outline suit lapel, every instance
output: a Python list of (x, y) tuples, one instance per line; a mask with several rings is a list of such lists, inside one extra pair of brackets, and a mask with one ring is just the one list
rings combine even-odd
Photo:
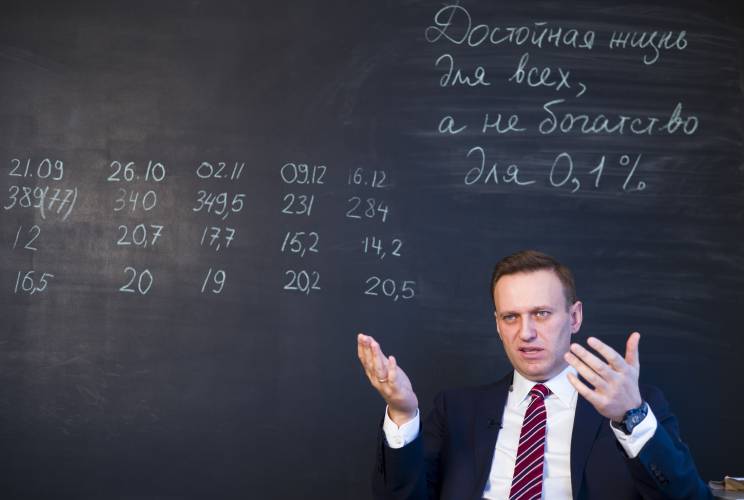
[(588, 456), (599, 432), (601, 425), (605, 420), (592, 406), (587, 400), (580, 395), (578, 395), (577, 405), (572, 434), (570, 462), (571, 464), (571, 478), (572, 494), (574, 499), (579, 498), (579, 489), (582, 483), (583, 474)]
[(473, 426), (474, 457), (477, 498), (481, 498), (491, 467), (498, 434), (501, 428), (502, 418), (508, 392), (511, 386), (513, 378), (513, 372), (486, 389), (476, 403)]

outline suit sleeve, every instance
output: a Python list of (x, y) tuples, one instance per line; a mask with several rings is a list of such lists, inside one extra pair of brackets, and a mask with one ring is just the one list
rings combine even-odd
[(432, 500), (439, 497), (440, 466), (440, 454), (446, 430), (446, 406), (444, 393), (436, 395), (433, 409), (426, 418), (426, 423), (415, 440), (399, 449), (390, 448), (387, 444), (381, 424), (378, 434), (377, 453), (372, 485), (374, 498), (378, 500)]
[(658, 423), (656, 431), (649, 441), (645, 444), (636, 458), (630, 459), (626, 458), (637, 489), (644, 498), (659, 498), (699, 500), (712, 498), (710, 491), (700, 477), (688, 447), (681, 439), (677, 419), (671, 412), (668, 404), (661, 391), (653, 387), (645, 387), (644, 396), (656, 416)]

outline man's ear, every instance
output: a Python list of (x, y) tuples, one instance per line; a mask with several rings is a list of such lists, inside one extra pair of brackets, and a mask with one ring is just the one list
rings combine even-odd
[(583, 319), (583, 305), (581, 301), (577, 301), (569, 308), (571, 333), (576, 334), (580, 329)]
[(504, 341), (503, 340), (501, 336), (498, 320), (498, 315), (497, 311), (494, 311), (494, 318), (495, 320), (497, 333), (500, 339), (500, 340)]

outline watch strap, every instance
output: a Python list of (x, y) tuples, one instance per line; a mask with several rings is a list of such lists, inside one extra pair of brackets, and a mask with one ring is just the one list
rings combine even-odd
[(625, 414), (622, 421), (618, 423), (611, 421), (611, 425), (625, 434), (630, 435), (635, 427), (645, 418), (648, 413), (648, 405), (644, 400), (639, 407), (629, 410)]

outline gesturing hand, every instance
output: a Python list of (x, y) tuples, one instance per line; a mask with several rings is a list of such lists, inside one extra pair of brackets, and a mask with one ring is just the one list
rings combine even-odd
[(387, 402), (389, 416), (399, 426), (413, 418), (416, 414), (418, 406), (418, 401), (408, 377), (405, 373), (397, 364), (396, 359), (392, 356), (386, 357), (382, 352), (379, 344), (373, 337), (359, 333), (358, 338), (358, 357), (371, 384)]
[(624, 358), (612, 348), (594, 337), (589, 337), (586, 343), (604, 357), (606, 363), (578, 344), (572, 344), (569, 351), (564, 355), (564, 359), (577, 370), (580, 375), (595, 388), (592, 389), (582, 382), (572, 373), (567, 374), (570, 382), (584, 398), (588, 400), (600, 414), (616, 422), (620, 422), (628, 410), (639, 407), (642, 403), (638, 383), (640, 366), (638, 346), (640, 339), (640, 333), (634, 332), (629, 337), (626, 344), (626, 353)]

